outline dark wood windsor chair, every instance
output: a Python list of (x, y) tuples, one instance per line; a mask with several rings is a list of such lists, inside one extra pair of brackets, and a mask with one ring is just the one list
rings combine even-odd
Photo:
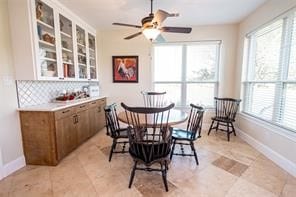
[(147, 107), (163, 107), (164, 105), (165, 100), (165, 96), (166, 92), (152, 92), (142, 91), (141, 93), (143, 96), (144, 102), (144, 106)]
[[(204, 108), (193, 104), (190, 104), (191, 108), (186, 130), (178, 128), (173, 128), (173, 132), (172, 136), (173, 140), (173, 146), (170, 157), (171, 160), (173, 155), (186, 156), (194, 156), (195, 158), (196, 164), (199, 165), (197, 154), (195, 149), (194, 142), (196, 139), (201, 137), (202, 124), (204, 111)], [(188, 145), (190, 146), (193, 153), (194, 154), (185, 154), (184, 150), (183, 145)], [(174, 152), (176, 143), (177, 145), (178, 143), (181, 147), (181, 153), (176, 153)]]
[[(113, 153), (126, 153), (129, 151), (125, 150), (126, 145), (128, 142), (127, 128), (120, 128), (116, 110), (116, 105), (114, 102), (114, 104), (106, 106), (104, 110), (105, 110), (106, 127), (107, 131), (107, 135), (109, 135), (113, 140), (109, 156), (109, 162), (111, 161)], [(116, 150), (116, 145), (119, 144), (123, 144), (122, 149), (123, 150), (117, 151)]]
[[(169, 155), (170, 155), (172, 138), (171, 139), (172, 131), (169, 127), (168, 120), (169, 120), (170, 110), (174, 107), (174, 103), (166, 107), (158, 108), (134, 107), (130, 107), (121, 102), (121, 106), (125, 109), (127, 119), (130, 126), (128, 127), (129, 147), (129, 151), (134, 161), (134, 165), (131, 172), (129, 184), (129, 188), (131, 187), (135, 174), (135, 170), (154, 171), (158, 171), (162, 173), (163, 180), (166, 192), (168, 191), (167, 176), (168, 164), (170, 160)], [(152, 167), (153, 164), (159, 164), (161, 168)], [(139, 167), (142, 163), (143, 166)]]
[[(226, 98), (219, 98), (215, 97), (215, 117), (212, 117), (212, 122), (208, 132), (208, 136), (209, 135), (212, 129), (219, 130), (227, 132), (227, 139), (229, 142), (230, 138), (230, 134), (232, 133), (236, 136), (235, 130), (233, 124), (235, 121), (236, 114), (239, 108), (239, 105), (241, 101), (241, 99)], [(227, 128), (225, 129), (227, 130), (219, 128), (219, 126), (223, 126)], [(216, 126), (214, 126), (215, 121), (216, 122), (217, 122)]]

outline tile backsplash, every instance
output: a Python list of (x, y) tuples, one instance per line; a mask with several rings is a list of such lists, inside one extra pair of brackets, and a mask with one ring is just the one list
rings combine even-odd
[(94, 85), (99, 85), (99, 83), (97, 82), (85, 82), (63, 81), (43, 81), (23, 80), (19, 80), (17, 81), (16, 81), (18, 97), (18, 103), (19, 107), (23, 107), (37, 105), (51, 102), (62, 90), (69, 90), (71, 91), (75, 89), (80, 89), (81, 91), (83, 86)]

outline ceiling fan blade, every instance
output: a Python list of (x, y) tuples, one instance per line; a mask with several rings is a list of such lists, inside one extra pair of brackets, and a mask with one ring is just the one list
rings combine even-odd
[(153, 17), (152, 23), (158, 22), (157, 23), (158, 25), (162, 24), (163, 21), (168, 17), (176, 17), (180, 15), (177, 13), (169, 13), (163, 10), (157, 10), (155, 14), (154, 15), (154, 19)]
[(161, 31), (165, 32), (176, 33), (190, 33), (192, 30), (192, 28), (182, 27), (163, 27), (162, 26)]
[(142, 34), (142, 32), (137, 32), (139, 33), (136, 33), (124, 38), (126, 40), (128, 40), (138, 36)]
[(157, 43), (162, 43), (166, 42), (165, 38), (160, 34), (159, 33), (158, 37), (153, 41)]
[(120, 23), (112, 23), (112, 25), (124, 26), (128, 27), (141, 28), (141, 26), (137, 25), (128, 24)]

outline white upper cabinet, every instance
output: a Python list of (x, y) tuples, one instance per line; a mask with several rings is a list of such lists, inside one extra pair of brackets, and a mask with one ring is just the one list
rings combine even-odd
[(90, 80), (98, 80), (97, 75), (96, 35), (95, 29), (90, 26), (75, 15), (56, 0), (9, 0), (9, 7), (11, 30), (16, 78), (19, 80), (77, 80), (81, 81)]

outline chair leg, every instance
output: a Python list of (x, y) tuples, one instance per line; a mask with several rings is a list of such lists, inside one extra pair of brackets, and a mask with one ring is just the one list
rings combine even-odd
[(218, 131), (219, 127), (219, 121), (217, 121), (216, 132)]
[(191, 141), (190, 144), (192, 150), (194, 154), (195, 160), (197, 165), (199, 165), (199, 163), (196, 151), (194, 145), (193, 141), (192, 143)]
[(229, 123), (227, 123), (227, 140), (230, 141), (230, 134), (229, 127)]
[(117, 142), (116, 138), (115, 140), (114, 138), (113, 141), (110, 152), (109, 157), (109, 162), (110, 162), (112, 158), (113, 150), (115, 149)]
[(167, 171), (169, 169), (168, 164), (168, 163), (165, 159), (165, 167)]
[(135, 174), (136, 166), (137, 166), (137, 162), (135, 161), (131, 174), (129, 184), (129, 188), (131, 188), (131, 184), (132, 185)]
[(176, 139), (173, 139), (173, 145), (170, 156), (170, 160), (172, 160), (172, 157), (174, 152), (176, 141)]
[(209, 135), (212, 129), (212, 127), (215, 121), (213, 119), (210, 127), (210, 128), (208, 132), (208, 136)]
[(235, 129), (232, 122), (229, 124), (231, 124), (232, 130), (234, 134), (235, 137), (236, 135)]
[(163, 164), (161, 164), (162, 176), (165, 188), (166, 192), (168, 192), (168, 188), (167, 177), (167, 172), (166, 167), (163, 167)]

